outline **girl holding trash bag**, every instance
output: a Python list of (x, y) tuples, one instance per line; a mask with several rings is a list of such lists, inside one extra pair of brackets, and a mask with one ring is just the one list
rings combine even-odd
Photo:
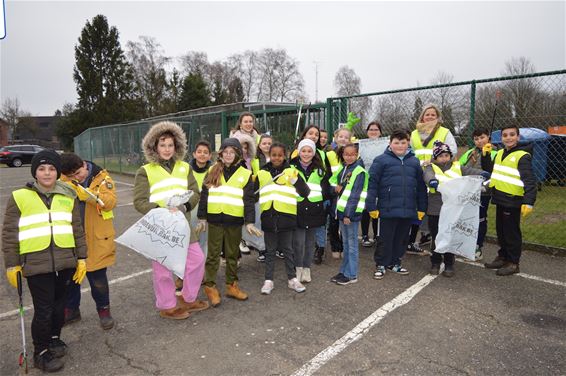
[[(199, 200), (199, 191), (197, 182), (188, 163), (184, 162), (187, 142), (185, 133), (178, 124), (167, 121), (162, 121), (152, 126), (142, 141), (142, 147), (147, 163), (137, 170), (134, 185), (134, 206), (136, 210), (144, 215), (154, 208), (167, 207), (167, 200), (180, 192), (192, 191), (192, 195), (186, 203), (169, 209), (173, 211), (179, 210), (184, 213), (188, 221), (190, 221), (190, 212), (197, 204)], [(160, 317), (170, 319), (187, 319), (191, 312), (198, 311), (208, 308), (208, 303), (197, 299), (204, 272), (204, 255), (199, 244), (196, 232), (192, 228), (190, 238), (183, 281), (182, 299), (177, 299), (175, 295), (175, 284), (172, 272), (156, 261), (152, 261), (154, 291), (156, 299), (156, 306), (160, 311)]]
[(204, 290), (212, 306), (216, 308), (221, 302), (220, 294), (216, 286), (216, 278), (219, 266), (221, 250), (224, 250), (226, 258), (226, 296), (240, 300), (246, 300), (249, 296), (239, 288), (237, 272), (237, 261), (242, 233), (242, 224), (246, 226), (246, 231), (252, 235), (261, 236), (262, 232), (255, 227), (254, 188), (251, 171), (242, 166), (242, 151), (240, 143), (237, 138), (227, 138), (222, 142), (217, 161), (210, 169), (204, 181), (199, 204), (197, 232), (204, 231), (208, 226), (208, 253), (206, 261), (204, 284)]
[(62, 357), (67, 353), (67, 345), (59, 338), (64, 321), (64, 311), (68, 285), (72, 280), (80, 284), (86, 275), (86, 243), (75, 191), (66, 184), (57, 180), (61, 174), (61, 162), (59, 154), (52, 150), (43, 150), (34, 156), (31, 163), (31, 173), (36, 181), (14, 191), (8, 199), (2, 232), (2, 248), (8, 281), (12, 286), (17, 287), (18, 274), (22, 274), (27, 280), (33, 302), (34, 314), (31, 327), (34, 349), (34, 367), (47, 372), (54, 372), (65, 366)]

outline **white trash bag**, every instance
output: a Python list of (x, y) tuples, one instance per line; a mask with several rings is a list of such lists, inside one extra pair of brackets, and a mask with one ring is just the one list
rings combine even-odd
[(129, 248), (149, 259), (158, 262), (179, 277), (184, 279), (184, 274), (190, 236), (190, 228), (185, 216), (181, 211), (172, 212), (168, 209), (164, 208), (157, 208), (150, 211), (114, 241)]
[(480, 193), (483, 180), (480, 176), (465, 176), (444, 182), (439, 185), (438, 190), (442, 195), (443, 202), (440, 214), (438, 234), (435, 241), (436, 245), (435, 252), (442, 253), (450, 252), (464, 257), (471, 260), (475, 260), (475, 251), (479, 225), (479, 208), (481, 204)]

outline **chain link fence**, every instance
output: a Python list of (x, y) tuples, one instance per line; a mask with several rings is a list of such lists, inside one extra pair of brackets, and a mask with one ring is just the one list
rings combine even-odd
[[(326, 103), (308, 104), (282, 104), (276, 108), (252, 104), (251, 112), (256, 115), (258, 127), (262, 133), (269, 133), (292, 149), (299, 133), (310, 123), (332, 132), (346, 121), (348, 113), (353, 111), (362, 121), (352, 129), (357, 138), (366, 138), (365, 128), (370, 121), (376, 120), (381, 124), (386, 135), (397, 129), (413, 130), (423, 107), (431, 102), (440, 108), (444, 126), (450, 129), (457, 141), (460, 155), (473, 144), (472, 130), (479, 127), (490, 129), (493, 121), (494, 141), (497, 141), (497, 131), (503, 124), (514, 124), (522, 128), (533, 128), (529, 141), (533, 146), (533, 167), (538, 183), (539, 191), (534, 213), (523, 221), (524, 240), (529, 243), (554, 248), (566, 248), (566, 166), (566, 70), (527, 75), (478, 80), (357, 95), (353, 96), (327, 99)], [(133, 173), (144, 163), (141, 140), (151, 125), (163, 120), (173, 121), (182, 126), (188, 137), (189, 151), (201, 139), (209, 140), (214, 151), (218, 149), (222, 140), (236, 124), (241, 111), (214, 108), (212, 112), (173, 114), (127, 124), (118, 124), (89, 129), (75, 138), (75, 153), (114, 172)], [(495, 235), (494, 216), (490, 209), (489, 234)]]

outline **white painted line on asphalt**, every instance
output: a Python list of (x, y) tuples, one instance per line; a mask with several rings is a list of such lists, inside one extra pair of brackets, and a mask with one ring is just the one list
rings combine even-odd
[(311, 375), (346, 348), (351, 344), (359, 339), (373, 327), (377, 324), (389, 313), (406, 304), (424, 288), (432, 282), (439, 275), (427, 275), (419, 281), (407, 289), (392, 300), (385, 304), (361, 322), (349, 332), (329, 346), (292, 374), (292, 376), (304, 376)]
[[(146, 274), (152, 271), (152, 269), (147, 269), (142, 271), (135, 273), (109, 281), (109, 285), (115, 284), (141, 275)], [(0, 314), (0, 319), (1, 319), (15, 315), (19, 313), (18, 309), (10, 311)], [(24, 311), (27, 311), (33, 309), (33, 308), (32, 304), (28, 306), (24, 306)], [(88, 292), (92, 289), (90, 288), (84, 288), (80, 290), (83, 294)]]
[[(519, 273), (515, 275), (521, 277), (528, 279), (555, 285), (559, 286), (566, 287), (566, 282), (559, 281), (557, 280), (553, 280), (540, 277), (533, 275), (523, 273)], [(473, 262), (468, 260), (460, 259), (456, 259), (456, 261), (470, 265), (472, 265), (478, 267), (485, 268), (483, 264), (478, 262)]]
[(134, 184), (124, 182), (115, 180), (113, 181), (117, 184), (119, 184), (124, 185), (132, 187), (134, 187)]
[(126, 203), (128, 204), (124, 204), (116, 205), (116, 207), (120, 207), (131, 206), (134, 204), (132, 203)]

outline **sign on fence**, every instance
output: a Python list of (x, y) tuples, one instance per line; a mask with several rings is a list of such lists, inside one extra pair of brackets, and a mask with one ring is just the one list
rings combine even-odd
[(368, 172), (373, 162), (374, 158), (382, 154), (386, 149), (389, 144), (389, 137), (383, 137), (375, 139), (359, 139), (359, 151), (360, 157), (363, 161), (365, 167)]

